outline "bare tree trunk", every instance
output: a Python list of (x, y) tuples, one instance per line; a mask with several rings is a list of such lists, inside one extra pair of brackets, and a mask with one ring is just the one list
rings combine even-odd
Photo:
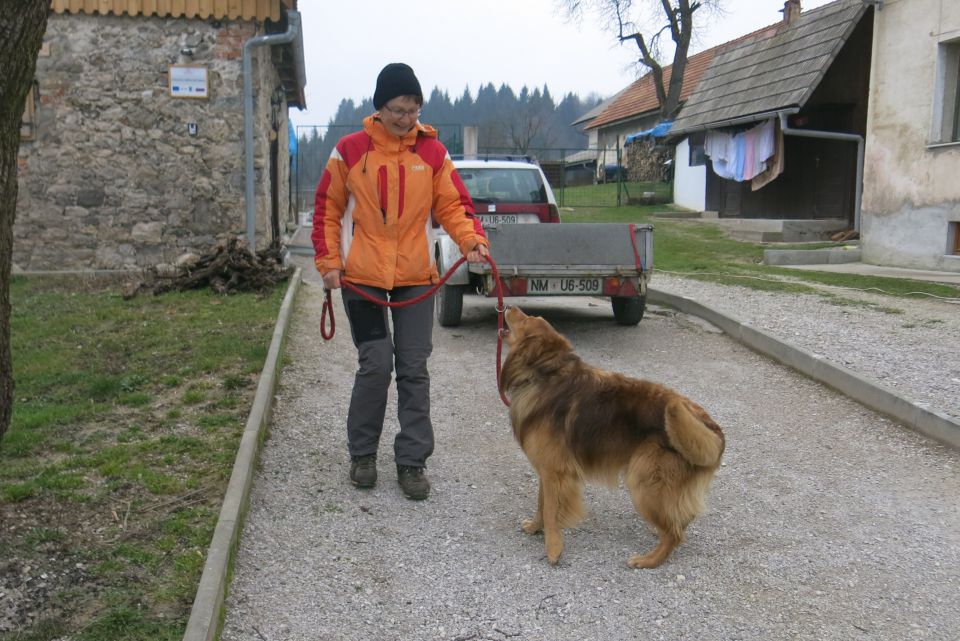
[[(634, 7), (634, 0), (556, 0), (559, 5), (565, 7), (568, 17), (578, 16), (588, 6), (596, 11), (603, 20), (608, 20), (616, 27), (619, 41), (623, 43), (632, 39), (640, 50), (639, 62), (651, 70), (661, 121), (673, 118), (679, 109), (690, 44), (693, 32), (693, 14), (705, 6), (716, 10), (723, 0), (647, 0), (652, 7), (658, 5), (666, 24), (654, 35), (645, 35), (639, 32), (630, 32), (635, 24), (628, 15)], [(665, 84), (665, 68), (658, 60), (662, 34), (669, 34), (675, 45), (669, 83)]]
[(36, 62), (45, 29), (51, 0), (0, 0), (0, 440), (6, 432), (11, 422), (14, 391), (10, 334), (10, 278), (12, 263), (13, 226), (15, 218), (18, 188), (17, 177), (17, 158), (20, 141), (20, 126), (26, 98), (34, 76)]

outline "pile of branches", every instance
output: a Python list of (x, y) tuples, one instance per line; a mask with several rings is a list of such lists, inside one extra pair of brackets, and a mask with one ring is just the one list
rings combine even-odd
[(229, 294), (241, 292), (264, 292), (289, 279), (294, 270), (284, 266), (280, 244), (276, 243), (255, 253), (250, 250), (242, 239), (236, 237), (218, 243), (211, 252), (196, 259), (174, 266), (155, 267), (148, 269), (144, 280), (124, 288), (124, 298), (130, 299), (142, 291), (157, 295), (165, 292), (207, 288), (221, 294)]

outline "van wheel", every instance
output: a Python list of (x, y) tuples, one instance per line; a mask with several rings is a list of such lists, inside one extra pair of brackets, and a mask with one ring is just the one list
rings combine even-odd
[(637, 325), (643, 317), (645, 306), (645, 296), (636, 296), (632, 297), (611, 297), (612, 306), (615, 319), (617, 324), (627, 326)]
[(437, 319), (440, 325), (446, 327), (454, 327), (460, 325), (462, 314), (463, 298), (465, 287), (461, 285), (443, 285), (438, 292), (436, 304), (436, 313)]

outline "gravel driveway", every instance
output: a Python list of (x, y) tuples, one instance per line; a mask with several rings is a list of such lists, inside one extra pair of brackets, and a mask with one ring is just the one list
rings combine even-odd
[[(223, 640), (546, 640), (695, 639), (703, 641), (794, 639), (960, 639), (960, 455), (748, 350), (702, 322), (664, 308), (651, 308), (638, 327), (616, 327), (607, 301), (580, 299), (515, 301), (527, 312), (546, 315), (591, 364), (667, 383), (704, 405), (726, 430), (728, 448), (703, 516), (688, 529), (688, 540), (657, 570), (629, 570), (626, 558), (654, 546), (655, 536), (634, 513), (625, 491), (591, 487), (586, 493), (587, 519), (567, 533), (565, 553), (556, 568), (546, 564), (542, 537), (523, 534), (518, 525), (536, 506), (536, 479), (513, 437), (494, 382), (495, 319), (492, 302), (467, 297), (462, 328), (437, 328), (431, 368), (437, 451), (427, 464), (434, 490), (428, 502), (404, 500), (396, 483), (391, 451), (396, 411), (393, 393), (381, 449), (380, 482), (372, 491), (357, 491), (348, 482), (344, 419), (356, 360), (343, 311), (337, 298), (337, 335), (327, 344), (318, 336), (322, 288), (308, 271), (294, 314), (270, 437), (265, 443), (227, 602)], [(858, 306), (837, 308), (847, 330), (831, 325), (834, 308), (812, 296), (801, 304), (826, 340), (855, 360), (870, 331), (843, 343), (837, 337), (878, 318), (905, 331), (919, 327), (910, 317)], [(956, 326), (940, 319), (926, 325), (941, 339), (953, 337), (950, 355), (919, 367), (947, 380), (929, 395), (936, 403), (957, 402)], [(706, 305), (712, 295), (746, 314), (760, 310), (756, 293), (694, 283)], [(692, 297), (684, 280), (657, 276), (655, 286)], [(779, 295), (786, 306), (804, 297)], [(910, 390), (925, 391), (925, 384), (903, 383)], [(779, 306), (785, 320), (800, 315)], [(891, 377), (907, 368), (890, 365)]]

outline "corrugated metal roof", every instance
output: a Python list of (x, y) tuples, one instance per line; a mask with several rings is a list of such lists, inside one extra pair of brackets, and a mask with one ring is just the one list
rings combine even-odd
[(673, 134), (705, 129), (722, 122), (801, 107), (806, 103), (868, 8), (859, 0), (838, 0), (816, 9), (804, 12), (791, 23), (760, 37), (729, 46), (717, 54), (682, 108), (672, 130)]

